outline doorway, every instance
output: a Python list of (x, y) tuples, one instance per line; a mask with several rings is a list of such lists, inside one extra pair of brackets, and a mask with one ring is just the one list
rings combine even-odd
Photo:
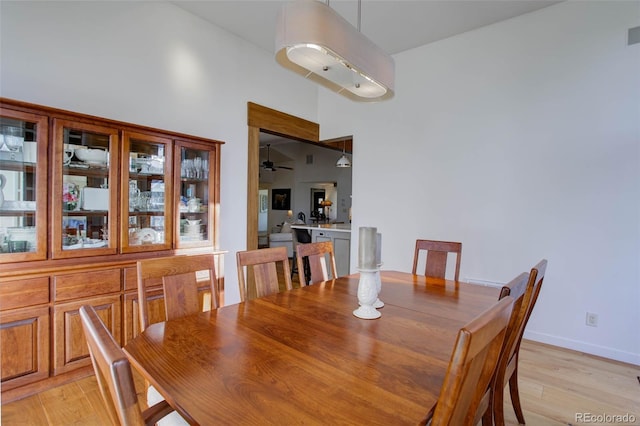
[[(247, 250), (258, 249), (259, 231), (259, 215), (261, 200), (259, 195), (260, 185), (259, 173), (261, 169), (260, 164), (260, 144), (261, 134), (268, 134), (321, 147), (325, 149), (331, 149), (339, 153), (343, 152), (352, 153), (352, 137), (348, 136), (324, 141), (319, 141), (319, 125), (310, 121), (253, 103), (248, 101), (248, 161), (247, 184)], [(340, 200), (335, 200), (334, 212), (339, 206), (342, 211), (350, 206), (350, 196), (351, 190), (349, 185), (349, 192)], [(326, 192), (325, 199), (333, 195)], [(320, 186), (316, 183), (312, 185), (315, 189)]]
[(326, 193), (324, 189), (320, 188), (311, 188), (311, 217), (317, 220), (323, 220), (324, 210), (323, 203), (326, 197)]
[(258, 249), (259, 231), (258, 223), (259, 205), (260, 135), (260, 131), (311, 143), (319, 143), (319, 124), (275, 110), (254, 103), (248, 102), (248, 159), (247, 192), (247, 239), (246, 244), (247, 250)]

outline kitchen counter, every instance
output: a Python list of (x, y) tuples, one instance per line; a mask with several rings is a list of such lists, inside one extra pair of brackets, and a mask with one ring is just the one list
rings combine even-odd
[(302, 224), (295, 224), (290, 228), (306, 230), (310, 233), (312, 242), (331, 241), (333, 245), (338, 276), (342, 276), (350, 274), (350, 252), (351, 224), (314, 224), (310, 225)]
[(346, 232), (351, 233), (351, 224), (315, 224), (311, 225), (301, 224), (292, 224), (291, 228), (303, 229), (311, 231), (318, 230), (322, 230), (340, 232)]

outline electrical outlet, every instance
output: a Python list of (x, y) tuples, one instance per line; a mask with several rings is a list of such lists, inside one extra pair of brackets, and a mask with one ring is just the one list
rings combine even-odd
[(587, 312), (586, 317), (586, 324), (587, 326), (596, 327), (598, 326), (598, 315), (595, 313), (593, 313)]

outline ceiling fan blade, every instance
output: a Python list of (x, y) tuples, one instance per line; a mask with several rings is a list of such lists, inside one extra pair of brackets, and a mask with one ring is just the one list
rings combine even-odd
[(291, 170), (295, 170), (291, 167), (283, 166), (277, 166), (277, 168), (282, 169)]

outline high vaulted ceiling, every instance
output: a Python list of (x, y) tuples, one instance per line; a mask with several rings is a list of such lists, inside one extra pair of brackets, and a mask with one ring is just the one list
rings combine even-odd
[[(558, 3), (558, 1), (536, 0), (391, 0), (361, 0), (361, 32), (389, 54), (393, 54), (472, 30)], [(256, 1), (242, 0), (224, 1), (212, 0), (198, 1), (180, 0), (171, 2), (179, 7), (200, 17), (268, 51), (273, 52), (276, 20), (279, 10), (286, 1), (274, 1), (266, 0)], [(357, 28), (358, 4), (357, 0), (331, 0), (328, 4)]]

